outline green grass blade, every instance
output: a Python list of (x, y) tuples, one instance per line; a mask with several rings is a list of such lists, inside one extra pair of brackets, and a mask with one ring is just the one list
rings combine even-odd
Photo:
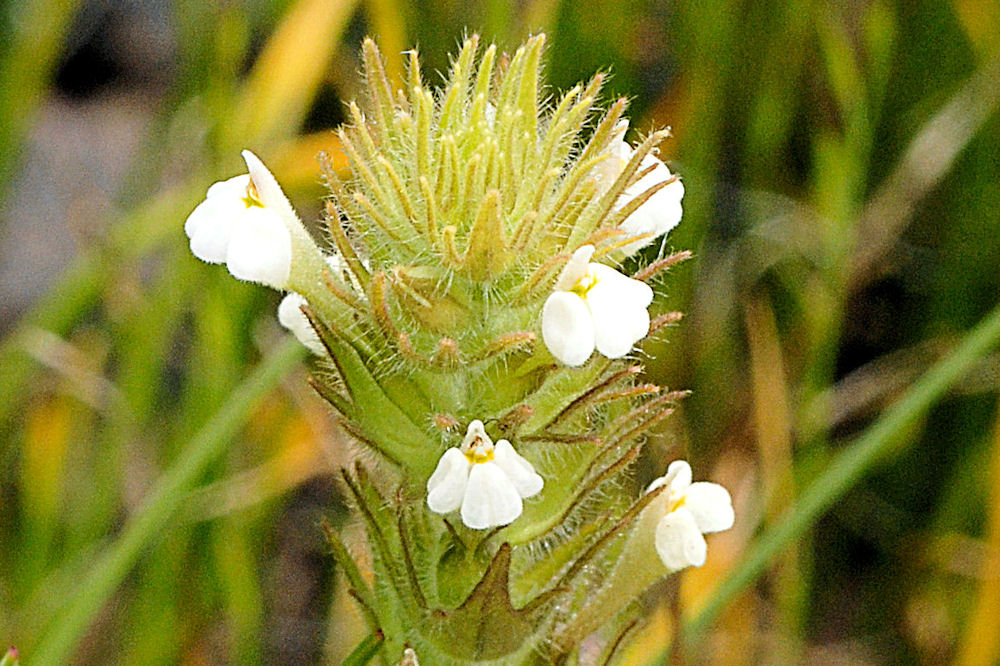
[(377, 630), (371, 634), (356, 647), (346, 659), (342, 662), (342, 666), (363, 666), (369, 663), (375, 656), (380, 649), (384, 641), (384, 637), (381, 631)]
[(80, 0), (36, 0), (12, 6), (6, 4), (4, 11), (13, 13), (10, 23), (14, 28), (4, 36), (5, 47), (0, 58), (0, 200), (9, 184), (10, 171), (17, 154), (17, 147), (25, 130), (29, 127), (33, 113), (43, 95), (62, 51), (63, 39), (81, 2)]
[(253, 374), (244, 381), (206, 424), (197, 433), (169, 470), (163, 475), (149, 492), (142, 507), (125, 527), (119, 537), (99, 557), (87, 576), (75, 589), (72, 600), (50, 624), (31, 662), (42, 665), (66, 663), (77, 641), (150, 543), (159, 537), (182, 503), (186, 493), (206, 469), (221, 453), (242, 424), (253, 406), (304, 358), (305, 349), (293, 339), (289, 339), (262, 362)]
[(874, 424), (851, 445), (841, 451), (827, 468), (802, 494), (791, 513), (771, 531), (764, 534), (749, 547), (743, 559), (722, 582), (704, 608), (683, 626), (686, 645), (691, 646), (708, 629), (727, 604), (765, 572), (769, 564), (812, 527), (815, 522), (848, 490), (898, 446), (900, 440), (937, 400), (979, 360), (1000, 344), (1000, 306), (973, 329), (953, 352), (938, 362), (925, 374)]

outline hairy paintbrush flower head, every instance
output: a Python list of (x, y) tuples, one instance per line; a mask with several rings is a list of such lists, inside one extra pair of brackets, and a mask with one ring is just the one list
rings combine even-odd
[[(723, 528), (729, 495), (690, 481), (690, 468), (672, 464), (664, 487), (639, 497), (631, 473), (648, 433), (668, 416), (682, 395), (639, 380), (641, 368), (624, 360), (647, 335), (678, 319), (670, 312), (651, 321), (652, 280), (688, 254), (657, 258), (630, 277), (624, 271), (646, 259), (628, 257), (678, 224), (684, 187), (653, 152), (668, 132), (654, 131), (634, 146), (626, 142), (625, 99), (599, 105), (603, 74), (554, 97), (541, 86), (543, 36), (535, 36), (510, 56), (466, 39), (440, 90), (426, 85), (415, 50), (409, 53), (406, 79), (391, 83), (373, 40), (363, 43), (366, 98), (348, 105), (349, 122), (335, 134), (348, 168), (320, 159), (329, 192), (321, 234), (309, 235), (270, 172), (251, 153), (243, 153), (250, 173), (215, 185), (184, 225), (196, 257), (226, 265), (234, 275), (289, 292), (279, 305), (278, 321), (314, 353), (312, 385), (334, 410), (345, 431), (369, 452), (342, 473), (345, 490), (366, 530), (373, 587), (333, 531), (328, 536), (373, 632), (385, 637), (385, 655), (412, 649), (425, 663), (534, 663), (571, 654), (589, 632), (607, 625), (664, 571), (657, 566), (636, 577), (634, 563), (662, 557), (672, 571), (704, 560), (704, 531)], [(469, 424), (458, 446), (456, 429)]]
[(590, 261), (596, 249), (591, 245), (585, 245), (577, 250), (564, 268), (553, 293), (547, 298), (542, 313), (542, 327), (543, 339), (549, 350), (558, 359), (569, 366), (579, 366), (589, 358), (595, 349), (608, 358), (619, 358), (628, 354), (634, 344), (648, 333), (650, 321), (647, 309), (653, 298), (652, 289), (645, 283), (625, 276), (608, 266)]
[[(462, 358), (489, 358), (532, 347), (539, 321), (552, 355), (571, 366), (582, 365), (595, 348), (607, 358), (621, 358), (648, 332), (651, 289), (603, 264), (584, 262), (582, 275), (556, 274), (559, 258), (572, 248), (592, 247), (612, 260), (623, 257), (673, 227), (679, 219), (682, 186), (651, 152), (666, 133), (655, 132), (635, 148), (625, 142), (625, 100), (616, 101), (586, 138), (587, 127), (603, 83), (602, 75), (565, 93), (549, 113), (540, 106), (538, 73), (543, 40), (537, 37), (508, 60), (487, 47), (476, 66), (477, 39), (465, 43), (445, 88), (436, 94), (421, 79), (416, 53), (411, 51), (408, 85), (393, 95), (373, 46), (364, 51), (372, 102), (364, 113), (358, 104), (348, 105), (352, 123), (337, 134), (352, 167), (349, 179), (329, 167), (324, 172), (332, 194), (327, 206), (330, 246), (324, 254), (337, 257), (343, 269), (329, 272), (271, 173), (248, 150), (244, 153), (250, 173), (215, 185), (185, 225), (195, 254), (206, 261), (225, 262), (234, 276), (299, 293), (327, 325), (365, 338), (363, 345), (382, 359), (408, 359), (441, 365)], [(304, 331), (298, 318), (291, 330)], [(544, 305), (544, 317), (533, 314)], [(582, 267), (575, 259), (568, 269)]]
[(427, 504), (434, 513), (447, 514), (459, 508), (463, 524), (474, 529), (486, 529), (509, 524), (521, 515), (523, 508), (522, 498), (529, 498), (540, 492), (544, 483), (528, 461), (518, 454), (506, 439), (498, 440), (495, 445), (487, 434), (481, 421), (475, 420), (469, 424), (467, 433), (460, 446), (450, 448), (442, 455), (434, 472), (427, 482)]
[(706, 561), (707, 547), (703, 534), (727, 530), (734, 525), (734, 513), (730, 496), (727, 490), (720, 485), (709, 482), (692, 482), (692, 470), (687, 462), (680, 460), (670, 463), (666, 475), (653, 481), (648, 488), (648, 493), (666, 485), (666, 510), (655, 528), (655, 549), (668, 570), (675, 571), (691, 566), (702, 566)]

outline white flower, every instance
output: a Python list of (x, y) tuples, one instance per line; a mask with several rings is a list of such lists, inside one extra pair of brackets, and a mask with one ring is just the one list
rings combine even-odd
[[(683, 183), (678, 179), (657, 191), (627, 218), (618, 228), (632, 236), (651, 234), (624, 247), (626, 254), (630, 255), (653, 242), (655, 238), (672, 230), (681, 221), (684, 190)], [(599, 164), (597, 172), (598, 181), (605, 192), (613, 184), (634, 154), (634, 149), (623, 139), (628, 127), (628, 120), (621, 120), (615, 128), (616, 135), (605, 151), (610, 157)], [(652, 154), (647, 154), (641, 161), (638, 169), (639, 173), (652, 166), (653, 170), (624, 190), (615, 203), (615, 208), (620, 209), (652, 187), (675, 178), (663, 162)]]
[(734, 523), (734, 513), (729, 492), (718, 484), (707, 482), (692, 483), (692, 470), (687, 462), (679, 460), (670, 464), (665, 476), (655, 480), (646, 491), (650, 492), (665, 485), (667, 511), (657, 524), (655, 535), (655, 547), (665, 566), (673, 572), (690, 566), (702, 566), (706, 561), (707, 546), (703, 534), (728, 530)]
[(530, 463), (517, 453), (506, 439), (499, 440), (495, 445), (485, 432), (482, 421), (474, 420), (469, 424), (466, 436), (460, 446), (450, 448), (442, 455), (434, 472), (427, 482), (427, 502), (430, 509), (436, 513), (445, 514), (460, 508), (463, 524), (474, 529), (486, 529), (511, 523), (523, 512), (522, 498), (528, 498), (540, 492), (544, 483)]
[(556, 291), (549, 296), (544, 306), (542, 316), (542, 331), (543, 339), (550, 352), (560, 361), (571, 366), (578, 366), (585, 362), (595, 349), (608, 358), (618, 358), (627, 354), (636, 342), (648, 333), (650, 321), (647, 309), (653, 298), (652, 289), (645, 283), (625, 276), (608, 266), (589, 262), (595, 250), (592, 245), (585, 245), (576, 251), (564, 269), (556, 286)]
[(242, 153), (250, 172), (212, 185), (207, 191), (206, 198), (189, 216), (185, 223), (185, 233), (189, 237), (191, 250), (196, 257), (210, 263), (225, 263), (231, 274), (238, 279), (261, 283), (277, 289), (285, 289), (289, 278), (292, 254), (292, 241), (288, 226), (289, 218), (296, 219), (289, 203), (272, 175), (258, 158), (247, 150)]
[[(301, 309), (302, 305), (308, 305), (307, 299), (295, 292), (289, 292), (282, 300), (278, 308), (277, 315), (280, 324), (297, 338), (299, 342), (317, 356), (324, 356), (328, 353), (315, 330)], [(336, 272), (345, 270), (343, 260), (339, 254), (330, 254), (323, 258), (332, 271)]]
[(307, 305), (306, 299), (296, 292), (289, 292), (282, 300), (278, 308), (278, 319), (280, 324), (294, 335), (300, 343), (309, 349), (314, 355), (321, 356), (327, 355), (326, 349), (315, 330), (301, 309), (302, 305)]

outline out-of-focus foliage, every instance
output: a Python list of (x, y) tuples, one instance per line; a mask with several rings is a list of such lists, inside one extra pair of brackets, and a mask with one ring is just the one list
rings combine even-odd
[[(353, 452), (283, 352), (272, 297), (190, 257), (180, 229), (209, 183), (237, 173), (240, 147), (259, 152), (308, 217), (315, 217), (321, 192), (314, 154), (340, 155), (332, 129), (357, 93), (358, 43), (371, 32), (388, 56), (418, 44), (432, 82), (467, 29), (511, 47), (539, 29), (549, 33), (548, 82), (562, 90), (604, 68), (612, 73), (608, 94), (628, 94), (635, 127), (674, 126), (660, 153), (685, 180), (685, 218), (667, 245), (696, 253), (672, 278), (671, 306), (690, 315), (646, 360), (649, 374), (694, 394), (656, 439), (644, 475), (659, 474), (668, 458), (683, 456), (735, 492), (737, 528), (711, 538), (709, 563), (652, 599), (654, 621), (634, 629), (615, 663), (657, 663), (673, 643), (673, 627), (688, 627), (684, 652), (698, 662), (961, 663), (986, 664), (1000, 660), (997, 578), (1000, 554), (1000, 444), (996, 403), (1000, 358), (988, 354), (882, 439), (877, 428), (934, 364), (949, 354), (998, 301), (1000, 252), (1000, 13), (994, 0), (828, 2), (763, 0), (524, 2), (292, 0), (211, 3), (178, 0), (148, 30), (169, 42), (163, 72), (150, 72), (140, 105), (147, 119), (111, 205), (86, 217), (78, 254), (25, 309), (4, 308), (0, 354), (0, 639), (17, 645), (26, 663), (61, 663), (67, 650), (75, 663), (337, 663), (365, 638), (323, 544), (320, 519), (343, 520), (333, 473)], [(66, 101), (81, 50), (99, 48), (126, 15), (101, 16), (100, 4), (32, 0), (4, 6), (0, 84), (0, 139), (3, 243), (35, 219), (10, 216), (20, 196), (44, 208), (56, 193), (30, 188), (31, 153), (47, 113), (57, 106), (101, 110), (134, 82), (122, 72), (84, 100)], [(742, 561), (791, 520), (806, 520), (747, 588), (724, 587), (746, 568)], [(878, 454), (812, 514), (807, 499), (835, 486), (836, 454), (878, 439)], [(81, 198), (66, 215), (89, 210)]]

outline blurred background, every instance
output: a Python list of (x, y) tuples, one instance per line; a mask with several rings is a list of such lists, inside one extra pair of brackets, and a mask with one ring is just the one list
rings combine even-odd
[(709, 564), (647, 599), (653, 614), (619, 662), (660, 664), (681, 617), (692, 663), (1000, 664), (1000, 439), (997, 429), (1000, 359), (986, 343), (951, 380), (930, 386), (920, 378), (943, 366), (998, 301), (1000, 240), (1000, 5), (994, 0), (622, 0), (483, 2), (460, 0), (7, 0), (0, 9), (0, 641), (18, 645), (24, 663), (135, 664), (338, 663), (362, 636), (324, 544), (320, 522), (345, 520), (334, 473), (349, 451), (274, 320), (279, 294), (231, 279), (224, 269), (199, 263), (188, 251), (182, 223), (210, 183), (242, 172), (238, 150), (250, 147), (269, 164), (306, 220), (318, 220), (321, 189), (315, 155), (322, 149), (342, 161), (333, 129), (359, 91), (358, 45), (373, 34), (399, 77), (403, 51), (417, 45), (430, 80), (437, 82), (465, 33), (476, 32), (510, 50), (532, 32), (548, 33), (547, 80), (554, 92), (602, 70), (612, 73), (605, 100), (628, 96), (633, 128), (674, 127), (660, 154), (686, 182), (685, 215), (667, 247), (695, 253), (662, 284), (664, 307), (688, 313), (681, 325), (647, 347), (646, 371), (656, 381), (694, 393), (649, 447), (643, 479), (674, 457), (691, 458), (696, 475), (730, 487), (737, 507), (737, 528), (709, 539)]

